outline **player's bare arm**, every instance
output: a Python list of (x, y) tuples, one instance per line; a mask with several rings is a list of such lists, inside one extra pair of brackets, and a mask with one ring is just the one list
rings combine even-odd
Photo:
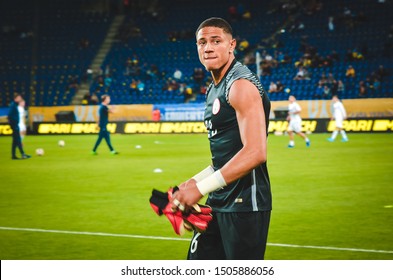
[(195, 204), (203, 197), (197, 186), (197, 181), (192, 178), (187, 181), (179, 185), (179, 190), (175, 193), (174, 194), (171, 201), (173, 206), (172, 205), (172, 209), (175, 211), (177, 207), (181, 205), (185, 207), (186, 208)]
[(261, 97), (256, 87), (249, 80), (238, 80), (233, 84), (229, 93), (229, 101), (236, 111), (237, 119), (241, 136), (243, 147), (236, 155), (221, 168), (221, 172), (227, 184), (232, 182), (246, 175), (254, 168), (267, 160), (267, 137), (265, 117)]
[[(229, 101), (236, 111), (243, 147), (227, 164), (222, 167), (220, 171), (226, 184), (230, 183), (244, 176), (257, 166), (266, 161), (267, 154), (266, 147), (266, 126), (264, 112), (260, 95), (256, 87), (250, 82), (246, 80), (237, 80), (232, 86), (229, 95)], [(198, 202), (203, 196), (197, 185), (197, 180), (191, 179), (180, 185), (180, 190), (176, 192), (173, 198), (174, 204), (174, 209), (180, 204), (186, 206), (190, 206)]]

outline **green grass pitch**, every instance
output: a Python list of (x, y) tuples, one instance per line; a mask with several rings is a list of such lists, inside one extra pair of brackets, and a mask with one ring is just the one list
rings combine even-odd
[[(158, 217), (152, 210), (148, 202), (152, 188), (164, 190), (187, 179), (207, 166), (211, 159), (206, 135), (112, 135), (112, 143), (121, 154), (111, 156), (104, 141), (99, 148), (97, 156), (89, 154), (97, 135), (78, 136), (27, 136), (25, 140), (26, 152), (32, 155), (32, 159), (16, 161), (10, 159), (11, 137), (0, 137), (0, 260), (20, 259), (61, 260), (116, 260), (185, 259), (191, 233), (178, 239), (165, 217)], [(345, 259), (365, 260), (393, 259), (393, 189), (392, 185), (393, 155), (393, 134), (349, 134), (350, 142), (340, 143), (340, 135), (334, 143), (326, 142), (327, 134), (309, 135), (312, 143), (308, 149), (301, 138), (296, 138), (296, 149), (287, 149), (287, 136), (268, 135), (268, 162), (274, 202), (267, 248), (265, 258), (273, 260), (312, 260)], [(46, 154), (40, 157), (35, 155), (35, 148), (43, 148)], [(65, 147), (60, 147), (56, 144), (61, 139), (66, 141)], [(152, 172), (159, 167), (162, 173)]]

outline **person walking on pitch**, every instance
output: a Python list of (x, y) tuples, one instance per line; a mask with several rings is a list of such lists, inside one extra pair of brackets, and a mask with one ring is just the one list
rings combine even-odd
[(289, 99), (290, 104), (288, 106), (288, 115), (287, 120), (289, 121), (288, 128), (288, 133), (290, 140), (288, 146), (290, 148), (295, 148), (294, 133), (298, 135), (304, 139), (306, 143), (306, 146), (309, 147), (311, 143), (308, 137), (302, 132), (301, 131), (301, 126), (302, 120), (300, 116), (301, 109), (300, 105), (296, 102), (296, 99), (294, 95), (290, 95), (288, 101)]
[(112, 154), (118, 154), (118, 153), (113, 147), (111, 143), (110, 137), (110, 133), (107, 129), (108, 119), (108, 114), (113, 112), (113, 109), (108, 106), (111, 100), (109, 95), (105, 94), (101, 96), (101, 104), (99, 108), (99, 119), (98, 124), (100, 129), (99, 132), (98, 138), (92, 151), (93, 156), (94, 155), (98, 155), (96, 151), (102, 140), (104, 138)]
[(347, 142), (348, 138), (344, 129), (343, 128), (343, 122), (347, 117), (346, 111), (344, 106), (340, 100), (339, 99), (337, 95), (336, 95), (332, 97), (332, 103), (333, 115), (332, 120), (335, 120), (335, 129), (332, 133), (330, 138), (328, 138), (328, 141), (333, 142), (339, 133), (340, 133), (342, 138), (341, 142)]
[[(28, 159), (32, 156), (25, 154), (24, 149), (22, 143), (19, 125), (20, 119), (19, 111), (18, 108), (18, 104), (22, 102), (23, 98), (21, 94), (15, 93), (13, 102), (11, 102), (8, 115), (8, 120), (12, 130), (12, 158), (13, 160), (24, 159)], [(17, 157), (16, 155), (16, 151), (17, 147), (19, 149), (21, 156), (21, 158)]]

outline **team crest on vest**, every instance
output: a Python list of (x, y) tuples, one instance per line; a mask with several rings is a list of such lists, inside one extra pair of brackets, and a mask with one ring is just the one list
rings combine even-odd
[(213, 115), (216, 115), (220, 110), (220, 102), (218, 98), (216, 98), (213, 103), (212, 110)]

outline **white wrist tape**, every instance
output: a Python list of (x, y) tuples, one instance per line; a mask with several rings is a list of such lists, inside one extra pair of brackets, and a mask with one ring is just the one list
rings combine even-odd
[(210, 164), (209, 166), (197, 174), (192, 177), (196, 182), (199, 182), (209, 176), (214, 173), (214, 169)]
[(227, 185), (219, 169), (212, 174), (196, 184), (199, 191), (200, 191), (202, 195), (206, 195), (206, 194), (214, 191), (224, 187)]

